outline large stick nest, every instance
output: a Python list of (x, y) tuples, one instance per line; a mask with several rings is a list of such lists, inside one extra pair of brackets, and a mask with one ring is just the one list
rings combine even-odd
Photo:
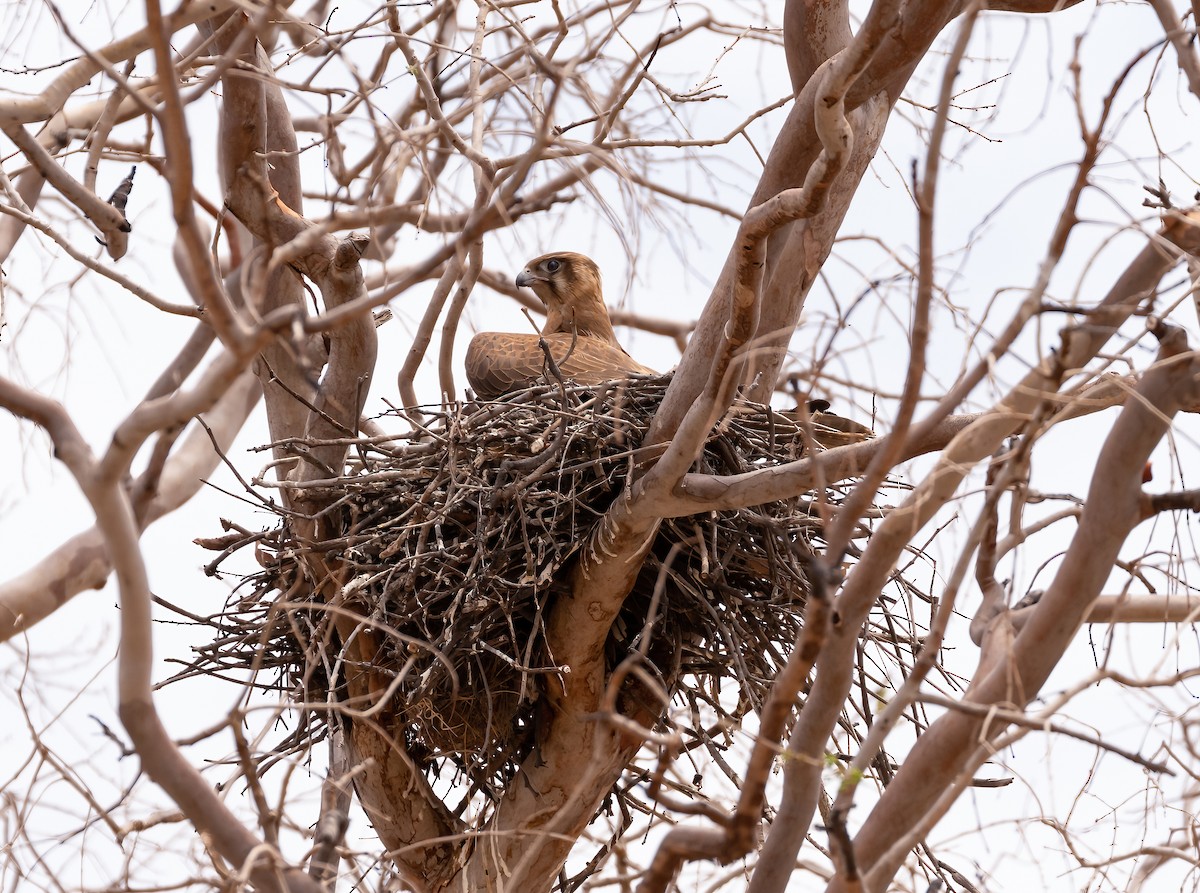
[[(384, 643), (369, 669), (389, 680), (391, 729), (403, 738), (412, 758), (436, 775), (444, 757), (488, 788), (504, 780), (533, 745), (542, 692), (560, 671), (543, 634), (548, 609), (569, 590), (571, 571), (581, 549), (590, 548), (596, 522), (626, 486), (633, 469), (654, 456), (641, 442), (666, 389), (667, 378), (647, 378), (602, 388), (543, 386), (516, 393), (496, 402), (458, 405), (425, 413), (425, 424), (401, 438), (354, 440), (343, 474), (310, 486), (309, 496), (334, 497), (321, 542), (299, 541), (285, 511), (274, 531), (225, 539), (226, 554), (253, 541), (260, 570), (246, 578), (223, 614), (211, 619), (219, 634), (196, 663), (205, 672), (276, 669), (276, 684), (307, 705), (337, 699), (345, 672), (329, 610), (311, 594), (328, 582), (308, 579), (307, 552), (338, 573), (340, 611), (353, 611)], [(797, 637), (808, 591), (807, 569), (820, 535), (818, 504), (839, 502), (841, 493), (832, 490), (737, 511), (717, 511), (664, 521), (607, 645), (611, 667), (636, 650), (666, 691), (684, 692), (699, 731), (718, 719), (736, 720), (760, 703)], [(743, 406), (724, 420), (711, 435), (695, 470), (718, 474), (735, 474), (797, 458), (805, 452), (807, 435), (795, 422), (762, 407)], [(320, 732), (320, 723), (304, 723), (297, 735), (310, 741)], [(646, 686), (626, 686), (625, 697), (649, 697)]]

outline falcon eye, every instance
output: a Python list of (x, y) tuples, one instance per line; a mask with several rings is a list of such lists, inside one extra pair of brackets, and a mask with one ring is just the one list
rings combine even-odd
[(551, 273), (557, 272), (562, 267), (562, 262), (557, 259), (548, 260), (545, 265), (546, 270)]

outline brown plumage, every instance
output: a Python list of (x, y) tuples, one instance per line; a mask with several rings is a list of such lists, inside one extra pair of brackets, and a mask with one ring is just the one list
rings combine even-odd
[(772, 438), (795, 439), (801, 446), (810, 435), (819, 448), (828, 449), (862, 442), (874, 437), (874, 432), (867, 426), (829, 411), (830, 404), (827, 400), (819, 399), (808, 401), (807, 408), (799, 406), (791, 410), (780, 410), (770, 409), (758, 404), (736, 399), (728, 412), (728, 416), (736, 416), (742, 426), (763, 431), (770, 430)]
[(856, 421), (836, 414), (830, 411), (830, 403), (822, 399), (815, 399), (807, 403), (807, 413), (799, 406), (792, 410), (779, 413), (798, 425), (803, 425), (804, 414), (807, 414), (812, 428), (812, 434), (820, 446), (830, 448), (857, 443), (875, 437), (871, 428)]
[(564, 379), (580, 384), (598, 384), (626, 377), (627, 373), (656, 374), (652, 369), (636, 362), (618, 343), (602, 295), (600, 274), (595, 262), (580, 254), (560, 251), (533, 259), (514, 279), (518, 287), (530, 287), (546, 306), (547, 316), (541, 335), (491, 332), (478, 333), (469, 344), (465, 363), (468, 380), (479, 397), (489, 399), (547, 380), (546, 358), (538, 337), (545, 341)]

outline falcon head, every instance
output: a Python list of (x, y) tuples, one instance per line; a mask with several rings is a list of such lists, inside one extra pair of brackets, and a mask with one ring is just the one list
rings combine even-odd
[(542, 333), (549, 334), (561, 332), (600, 337), (615, 343), (615, 334), (603, 299), (600, 273), (596, 264), (586, 256), (571, 252), (559, 252), (544, 255), (533, 260), (515, 277), (517, 287), (530, 287), (547, 307), (547, 319)]

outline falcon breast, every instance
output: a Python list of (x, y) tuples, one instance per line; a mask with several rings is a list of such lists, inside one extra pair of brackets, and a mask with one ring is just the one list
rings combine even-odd
[(465, 362), (468, 381), (478, 396), (489, 399), (547, 380), (547, 358), (539, 342), (544, 341), (564, 379), (579, 384), (599, 384), (637, 374), (656, 374), (654, 370), (635, 361), (618, 343), (603, 299), (599, 269), (592, 260), (578, 253), (558, 252), (535, 258), (514, 279), (518, 287), (530, 287), (546, 307), (547, 316), (541, 335), (491, 332), (478, 333), (469, 344)]

